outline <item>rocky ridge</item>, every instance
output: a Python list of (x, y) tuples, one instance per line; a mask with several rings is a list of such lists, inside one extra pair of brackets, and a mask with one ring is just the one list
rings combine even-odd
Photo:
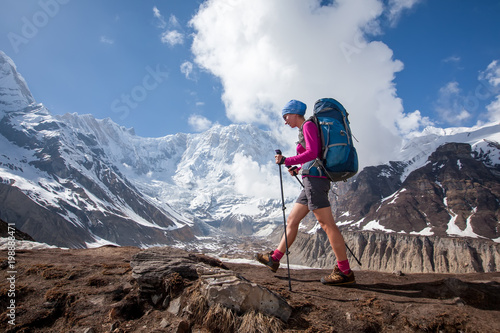
[[(417, 236), (375, 232), (360, 232), (342, 231), (343, 235), (347, 245), (362, 265), (360, 266), (348, 250), (348, 255), (351, 265), (359, 269), (391, 273), (399, 271), (405, 273), (449, 273), (462, 274), (476, 272), (497, 272), (500, 268), (500, 244), (490, 241), (466, 238), (443, 238), (435, 236)], [(313, 235), (300, 233), (290, 249), (290, 262), (294, 264), (319, 268), (327, 268), (332, 267), (336, 260), (326, 235), (321, 229)], [(281, 235), (276, 234), (274, 238), (276, 242)]]
[(401, 162), (392, 162), (387, 165), (366, 168), (360, 172), (357, 178), (349, 183), (339, 185), (339, 196), (334, 205), (336, 219), (342, 228), (350, 230), (378, 230), (388, 232), (445, 237), (461, 236), (487, 239), (491, 240), (500, 239), (498, 224), (500, 216), (500, 185), (497, 167), (488, 167), (480, 154), (472, 151), (470, 143), (447, 143), (437, 148), (429, 157), (425, 165), (414, 170), (401, 182), (402, 175), (407, 165)]

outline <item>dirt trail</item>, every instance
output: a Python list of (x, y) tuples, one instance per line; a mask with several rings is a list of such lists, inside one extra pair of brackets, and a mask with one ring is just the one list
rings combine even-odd
[[(461, 275), (441, 274), (415, 274), (401, 275), (363, 271), (355, 271), (357, 283), (349, 287), (334, 287), (322, 285), (319, 281), (322, 276), (329, 274), (331, 270), (292, 270), (292, 291), (289, 292), (287, 270), (281, 267), (275, 275), (265, 266), (227, 263), (225, 265), (248, 280), (259, 284), (283, 296), (293, 308), (292, 318), (282, 327), (285, 332), (500, 332), (500, 272)], [(184, 318), (176, 318), (166, 311), (142, 303), (139, 308), (130, 307), (130, 317), (117, 319), (113, 315), (113, 305), (119, 301), (133, 296), (136, 290), (129, 263), (133, 255), (142, 250), (131, 247), (104, 247), (99, 249), (76, 250), (49, 249), (45, 250), (21, 251), (16, 252), (15, 308), (15, 328), (8, 323), (9, 287), (9, 268), (6, 263), (7, 253), (0, 250), (0, 306), (1, 312), (0, 331), (16, 332), (151, 332), (203, 332), (207, 330), (192, 325)]]

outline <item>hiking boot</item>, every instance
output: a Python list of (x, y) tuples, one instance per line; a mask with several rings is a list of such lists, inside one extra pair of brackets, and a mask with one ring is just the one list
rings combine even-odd
[(333, 272), (329, 275), (322, 278), (321, 277), (321, 282), (326, 285), (330, 285), (334, 286), (350, 284), (355, 283), (355, 279), (353, 271), (351, 270), (349, 274), (345, 274), (341, 272), (337, 265), (334, 269)]
[(274, 251), (272, 251), (268, 253), (259, 253), (255, 254), (255, 258), (261, 263), (265, 265), (275, 273), (278, 270), (280, 263), (279, 261), (275, 261), (272, 259), (272, 255)]

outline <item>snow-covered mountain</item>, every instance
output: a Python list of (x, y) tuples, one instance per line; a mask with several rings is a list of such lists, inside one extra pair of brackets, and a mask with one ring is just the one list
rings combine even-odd
[(484, 156), (483, 161), (488, 167), (493, 168), (500, 164), (500, 151), (492, 143), (500, 143), (500, 124), (490, 124), (471, 128), (454, 128), (444, 129), (432, 127), (428, 127), (408, 142), (401, 150), (394, 160), (407, 162), (407, 166), (403, 173), (401, 182), (413, 171), (429, 163), (428, 158), (438, 147), (451, 142), (457, 142), (470, 144), (474, 152), (480, 156)]
[[(12, 223), (38, 241), (53, 245), (72, 247), (84, 247), (107, 243), (146, 246), (161, 244), (197, 244), (209, 239), (245, 235), (267, 235), (277, 226), (282, 226), (282, 217), (278, 170), (273, 161), (274, 149), (280, 146), (272, 134), (251, 125), (215, 126), (200, 134), (178, 134), (157, 138), (144, 138), (108, 119), (99, 120), (90, 115), (67, 114), (60, 116), (53, 115), (41, 104), (37, 104), (11, 59), (0, 52), (0, 218)], [(345, 228), (366, 230), (385, 223), (369, 211), (372, 207), (390, 202), (410, 176), (432, 162), (428, 160), (438, 147), (448, 142), (469, 143), (472, 147), (470, 157), (494, 173), (499, 163), (500, 124), (477, 128), (445, 130), (429, 128), (406, 144), (397, 160), (381, 166), (366, 168), (348, 182), (336, 185), (336, 191), (344, 199), (331, 198), (340, 224)], [(301, 188), (292, 177), (284, 177), (286, 203), (289, 208)], [(376, 169), (379, 189), (372, 191), (373, 179), (364, 175)], [(312, 222), (306, 231), (314, 232), (316, 228)], [(405, 233), (422, 231), (406, 227)], [(357, 197), (356, 205), (345, 200)], [(490, 207), (495, 215), (499, 207)], [(498, 173), (492, 176), (498, 184)], [(373, 220), (365, 221), (369, 213)], [(430, 231), (434, 222), (429, 220)]]
[(40, 241), (61, 246), (82, 247), (106, 243), (145, 246), (193, 241), (208, 234), (218, 234), (212, 226), (224, 227), (224, 221), (234, 224), (245, 224), (246, 233), (270, 232), (279, 215), (278, 191), (271, 197), (257, 197), (248, 191), (261, 191), (267, 189), (269, 176), (264, 172), (259, 180), (247, 173), (273, 159), (276, 141), (270, 134), (250, 125), (215, 126), (202, 134), (179, 134), (158, 138), (144, 138), (136, 136), (132, 129), (125, 129), (108, 119), (98, 120), (90, 115), (68, 114), (54, 117), (42, 104), (36, 104), (26, 84), (9, 57), (0, 53), (0, 80), (2, 87), (0, 98), (0, 198), (1, 206), (0, 217), (8, 221), (15, 221), (16, 225)]
[[(71, 232), (82, 236), (56, 237), (58, 227), (49, 239), (39, 232), (39, 225), (20, 222), (20, 228), (42, 241), (63, 246), (90, 246), (94, 243), (110, 242), (122, 245), (151, 245), (160, 243), (172, 243), (172, 239), (146, 233), (135, 230), (147, 228), (171, 234), (175, 230), (186, 226), (193, 230), (210, 228), (199, 226), (196, 222), (218, 224), (227, 216), (251, 215), (254, 223), (264, 217), (271, 222), (269, 217), (278, 205), (278, 201), (274, 199), (256, 199), (235, 193), (235, 181), (230, 168), (234, 159), (247, 153), (263, 156), (257, 151), (263, 142), (273, 142), (270, 137), (251, 126), (215, 127), (200, 135), (179, 134), (156, 139), (136, 137), (132, 131), (118, 126), (109, 120), (97, 120), (90, 116), (66, 115), (54, 118), (42, 105), (31, 104), (20, 112), (8, 112), (0, 122), (0, 179), (3, 196), (2, 218), (9, 220), (24, 219), (8, 199), (13, 197), (11, 191), (15, 188), (39, 206), (54, 213), (72, 225)], [(123, 228), (117, 235), (109, 230), (110, 224), (126, 224), (122, 226), (113, 225), (112, 230)], [(200, 236), (206, 234), (206, 230), (194, 233)], [(87, 232), (89, 237), (81, 238)], [(185, 242), (192, 239), (178, 239)]]
[(498, 161), (498, 144), (491, 144), (488, 150), (473, 151), (470, 144), (453, 142), (441, 145), (429, 156), (425, 165), (406, 175), (407, 164), (400, 162), (393, 162), (387, 165), (365, 168), (352, 183), (343, 185), (341, 198), (336, 202), (338, 221), (344, 228), (355, 230), (373, 230), (430, 236), (461, 236), (496, 240), (500, 241), (499, 225), (500, 207), (500, 197), (499, 170), (498, 165), (494, 168), (488, 167), (492, 157)]
[(400, 152), (399, 161), (393, 161), (383, 165), (367, 167), (359, 173), (353, 181), (337, 185), (337, 191), (343, 195), (334, 199), (337, 220), (342, 229), (390, 232), (412, 235), (450, 237), (468, 237), (493, 240), (500, 243), (500, 153), (500, 124), (491, 124), (476, 128), (460, 128), (444, 130), (429, 127), (419, 136), (407, 143)]
[(17, 69), (13, 61), (1, 51), (0, 52), (0, 112), (7, 112), (20, 110), (35, 102), (34, 98), (29, 90), (25, 80), (17, 71)]

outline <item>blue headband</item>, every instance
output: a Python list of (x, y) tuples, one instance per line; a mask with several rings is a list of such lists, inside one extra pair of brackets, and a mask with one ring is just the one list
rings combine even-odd
[(284, 116), (287, 114), (297, 114), (303, 116), (305, 115), (306, 110), (307, 106), (304, 103), (297, 100), (290, 100), (285, 106), (282, 111), (282, 116)]

